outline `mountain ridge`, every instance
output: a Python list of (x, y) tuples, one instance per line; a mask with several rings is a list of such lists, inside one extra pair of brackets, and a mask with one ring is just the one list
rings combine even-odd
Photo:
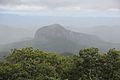
[(82, 48), (96, 47), (100, 49), (102, 51), (107, 51), (107, 49), (112, 48), (119, 48), (120, 46), (120, 44), (115, 44), (107, 42), (106, 42), (102, 40), (98, 37), (92, 35), (81, 33), (75, 32), (67, 29), (62, 26), (63, 25), (57, 24), (53, 24), (51, 25), (45, 26), (41, 28), (38, 29), (35, 34), (34, 39), (20, 42), (12, 43), (14, 44), (5, 45), (3, 49), (5, 50), (9, 49), (14, 48), (26, 47), (26, 43), (27, 45), (31, 45), (34, 48), (40, 48), (42, 50), (56, 52), (63, 53), (67, 52), (74, 53), (80, 52), (78, 51)]

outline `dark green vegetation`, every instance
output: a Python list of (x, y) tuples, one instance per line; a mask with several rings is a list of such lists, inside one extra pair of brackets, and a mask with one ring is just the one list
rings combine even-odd
[(37, 49), (34, 49), (30, 47), (29, 48), (15, 49), (11, 50), (11, 52), (4, 60), (0, 62), (0, 80), (120, 80), (120, 51), (114, 50), (116, 49), (111, 49), (106, 53), (99, 53), (99, 50), (96, 48), (82, 49), (80, 50), (78, 55), (64, 56), (59, 54), (46, 52), (41, 51)]

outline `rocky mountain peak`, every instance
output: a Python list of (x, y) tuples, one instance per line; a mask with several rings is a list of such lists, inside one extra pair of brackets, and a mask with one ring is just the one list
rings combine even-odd
[(63, 27), (62, 25), (58, 24), (53, 24), (51, 25), (45, 26), (37, 30), (36, 35), (35, 33), (35, 38), (40, 38), (40, 36), (49, 37), (53, 38), (54, 37), (60, 37), (65, 35), (68, 30)]
[(45, 26), (41, 28), (41, 30), (45, 29), (50, 30), (59, 30), (57, 31), (61, 30), (61, 31), (66, 29), (61, 25), (59, 24), (53, 24), (51, 25)]

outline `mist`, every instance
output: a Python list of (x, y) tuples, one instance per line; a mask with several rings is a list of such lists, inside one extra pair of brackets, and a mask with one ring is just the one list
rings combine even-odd
[[(79, 17), (61, 16), (42, 16), (36, 15), (32, 16), (28, 15), (29, 16), (25, 15), (24, 16), (13, 14), (1, 14), (0, 17), (0, 35), (1, 39), (0, 40), (0, 44), (6, 44), (21, 41), (28, 40), (33, 38), (35, 33), (37, 30), (38, 29), (44, 26), (52, 24), (60, 24), (64, 26), (66, 28), (72, 31), (74, 31), (82, 33), (90, 34), (95, 35), (106, 41), (114, 43), (120, 43), (120, 38), (118, 37), (120, 34), (119, 29), (120, 31), (120, 17), (99, 17), (101, 16), (93, 17), (92, 16), (86, 17), (87, 16)], [(112, 34), (112, 38), (111, 36)]]

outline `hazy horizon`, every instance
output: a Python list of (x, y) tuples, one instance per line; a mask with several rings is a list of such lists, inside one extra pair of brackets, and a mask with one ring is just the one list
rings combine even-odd
[[(72, 31), (76, 31), (82, 33), (90, 34), (95, 35), (106, 41), (108, 41), (118, 43), (120, 39), (119, 39), (116, 37), (120, 34), (118, 30), (120, 27), (120, 1), (118, 0), (103, 0), (105, 1), (97, 0), (62, 0), (58, 1), (54, 0), (18, 0), (20, 1), (12, 0), (0, 0), (0, 21), (1, 35), (0, 37), (4, 40), (2, 40), (1, 44), (4, 43), (24, 40), (33, 38), (36, 31), (41, 27), (53, 24), (60, 24), (64, 27)], [(114, 39), (111, 38), (110, 35), (114, 36)], [(4, 27), (10, 27), (10, 29), (6, 30), (7, 28)], [(116, 30), (111, 32), (110, 34), (111, 30)], [(10, 37), (11, 35), (11, 39)]]

